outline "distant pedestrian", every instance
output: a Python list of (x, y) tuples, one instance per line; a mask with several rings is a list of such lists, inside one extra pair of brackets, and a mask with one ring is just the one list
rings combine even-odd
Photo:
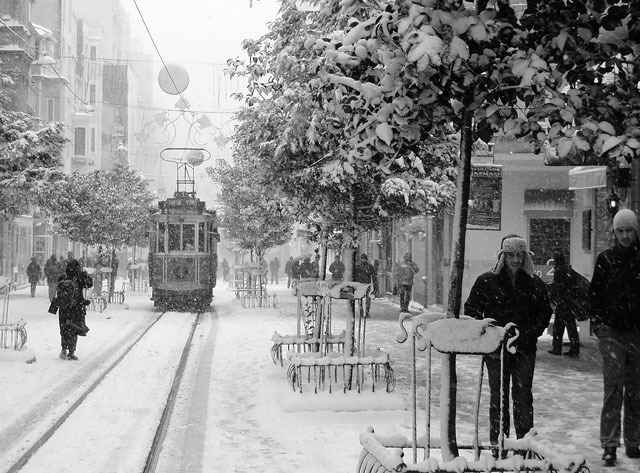
[(271, 279), (271, 284), (276, 284), (276, 286), (279, 282), (279, 274), (280, 262), (276, 256), (275, 258), (270, 261), (269, 266), (270, 273)]
[(417, 264), (412, 261), (411, 255), (408, 252), (404, 257), (403, 262), (398, 269), (397, 273), (400, 301), (400, 310), (403, 312), (409, 312), (409, 306), (412, 296), (412, 289), (414, 282), (414, 275), (419, 272), (419, 268)]
[(506, 351), (503, 362), (496, 354), (486, 355), (483, 361), (487, 368), (490, 391), (489, 414), (490, 431), (489, 435), (493, 457), (497, 458), (501, 450), (504, 457), (505, 451), (499, 446), (500, 436), (500, 421), (502, 417), (502, 431), (505, 437), (509, 437), (510, 423), (509, 396), (502, 396), (502, 383), (508, 392), (510, 385), (513, 404), (513, 421), (517, 438), (523, 438), (534, 426), (534, 415), (532, 390), (538, 337), (542, 335), (548, 326), (552, 313), (546, 285), (533, 271), (533, 263), (525, 241), (518, 235), (510, 234), (503, 238), (498, 255), (498, 261), (493, 270), (480, 275), (474, 283), (464, 307), (465, 314), (478, 319), (494, 318), (496, 325), (503, 327), (510, 323), (516, 324), (520, 334), (515, 344), (517, 350), (515, 354)]
[(371, 301), (371, 296), (375, 297), (375, 295), (378, 291), (376, 273), (373, 265), (369, 263), (367, 255), (363, 253), (360, 258), (360, 260), (356, 266), (354, 281), (360, 283), (371, 285), (371, 290), (367, 293), (366, 306), (366, 314), (368, 315), (370, 311)]
[(311, 261), (310, 255), (305, 255), (299, 268), (299, 279), (316, 279), (316, 272), (314, 264)]
[(576, 320), (585, 320), (589, 318), (587, 304), (589, 281), (568, 264), (564, 255), (561, 251), (555, 251), (554, 256), (554, 271), (553, 280), (549, 292), (551, 303), (555, 306), (554, 315), (552, 349), (548, 352), (554, 355), (562, 355), (562, 345), (565, 327), (569, 338), (570, 348), (564, 355), (575, 357), (579, 356), (580, 348), (580, 342)]
[(287, 288), (290, 288), (292, 283), (293, 275), (293, 269), (296, 262), (293, 257), (292, 255), (285, 265), (284, 271), (287, 276)]
[(38, 262), (37, 263), (37, 259), (34, 255), (32, 258), (31, 256), (31, 261), (27, 267), (26, 272), (30, 285), (31, 293), (31, 297), (35, 297), (36, 287), (39, 281), (42, 276), (42, 269)]
[(46, 261), (44, 268), (44, 273), (47, 281), (48, 289), (48, 293), (50, 301), (54, 299), (56, 292), (58, 281), (60, 277), (64, 272), (63, 263), (58, 261), (56, 255), (54, 254)]
[[(604, 396), (600, 422), (600, 442), (604, 452), (602, 458), (607, 466), (615, 466), (617, 459), (616, 450), (620, 445), (621, 427), (626, 453), (629, 458), (640, 458), (640, 260), (638, 232), (638, 221), (635, 213), (628, 209), (621, 209), (615, 215), (613, 221), (615, 244), (597, 256), (589, 291), (593, 332), (597, 337), (603, 363), (603, 376)], [(624, 406), (624, 421), (621, 425), (621, 415)]]
[(221, 265), (223, 280), (224, 281), (228, 281), (229, 277), (230, 267), (228, 262), (226, 258), (223, 258)]
[(78, 260), (73, 259), (67, 265), (64, 273), (59, 279), (56, 297), (56, 303), (59, 308), (59, 325), (61, 341), (60, 359), (79, 360), (75, 354), (78, 335), (85, 336), (89, 330), (86, 324), (86, 307), (89, 301), (85, 300), (83, 293), (84, 289), (93, 287), (93, 280), (82, 268)]
[(344, 277), (345, 267), (339, 255), (336, 255), (334, 260), (329, 267), (329, 271), (331, 272), (331, 279), (334, 281), (342, 281), (343, 277)]

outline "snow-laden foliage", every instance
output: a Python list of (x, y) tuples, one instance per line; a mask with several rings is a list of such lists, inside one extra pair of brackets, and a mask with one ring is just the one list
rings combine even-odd
[[(380, 155), (385, 159), (368, 160), (362, 155), (367, 145), (351, 139), (350, 133), (364, 123), (362, 116), (368, 112), (364, 107), (343, 105), (334, 99), (344, 87), (323, 82), (320, 75), (324, 59), (322, 50), (313, 46), (335, 32), (348, 27), (352, 15), (343, 15), (338, 0), (314, 0), (305, 2), (284, 1), (279, 18), (271, 24), (270, 32), (259, 40), (244, 42), (250, 62), (229, 61), (232, 72), (246, 74), (249, 80), (249, 95), (244, 98), (248, 107), (237, 116), (240, 122), (235, 135), (236, 147), (254, 150), (262, 162), (260, 168), (287, 197), (286, 202), (297, 219), (307, 224), (315, 236), (325, 239), (338, 233), (346, 232), (355, 236), (362, 229), (374, 228), (389, 217), (437, 212), (451, 202), (454, 194), (455, 162), (458, 152), (456, 142), (449, 140), (446, 133), (437, 127), (430, 127), (432, 134), (428, 142), (414, 142), (409, 146), (381, 149)], [(362, 18), (374, 17), (385, 9), (386, 1), (361, 1), (356, 15)], [(393, 188), (390, 179), (402, 179), (406, 184), (403, 195), (385, 192)], [(351, 71), (350, 81), (357, 84), (365, 78), (366, 69)], [(385, 138), (387, 132), (381, 127), (378, 133)]]
[(53, 219), (59, 232), (73, 240), (90, 246), (103, 245), (111, 251), (129, 245), (145, 246), (146, 242), (145, 238), (147, 222), (152, 209), (153, 196), (148, 189), (147, 184), (135, 170), (116, 164), (111, 171), (95, 171), (89, 174), (74, 173), (57, 183), (43, 195), (41, 206)]
[(50, 186), (52, 182), (61, 178), (61, 173), (56, 169), (61, 165), (60, 154), (65, 141), (63, 134), (63, 124), (57, 123), (43, 124), (38, 118), (27, 114), (6, 109), (11, 103), (13, 82), (9, 76), (0, 74), (0, 124), (0, 215), (15, 215), (26, 211), (29, 205), (35, 202), (35, 197)]
[(288, 242), (291, 236), (293, 221), (291, 217), (285, 213), (275, 189), (269, 182), (262, 179), (262, 173), (249, 160), (239, 161), (233, 166), (223, 160), (218, 160), (215, 165), (207, 169), (208, 174), (220, 188), (219, 199), (221, 206), (218, 210), (218, 214), (225, 239), (238, 249), (254, 251), (259, 262), (269, 249)]
[(546, 89), (545, 102), (531, 111), (534, 118), (547, 121), (548, 133), (536, 135), (538, 148), (545, 144), (552, 149), (550, 164), (591, 164), (628, 166), (640, 150), (640, 61), (640, 9), (635, 1), (603, 0), (594, 1), (579, 0), (571, 1), (541, 2), (536, 12), (523, 20), (528, 34), (526, 40), (539, 55), (540, 59), (550, 65), (550, 71), (556, 81), (564, 84), (560, 90)]

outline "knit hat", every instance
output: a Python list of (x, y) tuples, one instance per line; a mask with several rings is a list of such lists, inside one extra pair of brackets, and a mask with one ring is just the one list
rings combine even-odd
[(630, 227), (634, 229), (638, 232), (638, 222), (637, 217), (635, 213), (629, 209), (620, 209), (615, 215), (613, 219), (613, 227), (614, 231), (619, 228)]
[(528, 251), (526, 242), (523, 238), (515, 234), (511, 234), (506, 236), (502, 239), (501, 248), (497, 255), (498, 261), (493, 271), (496, 274), (501, 272), (504, 267), (506, 258), (505, 253), (523, 253), (523, 262), (521, 269), (528, 275), (533, 276), (534, 272), (533, 263), (531, 259), (532, 252)]

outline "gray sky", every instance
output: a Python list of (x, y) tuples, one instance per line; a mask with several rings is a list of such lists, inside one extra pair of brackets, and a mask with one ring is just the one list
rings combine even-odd
[[(228, 58), (244, 55), (240, 44), (243, 39), (255, 39), (266, 32), (266, 24), (276, 17), (279, 5), (279, 0), (253, 0), (252, 8), (249, 0), (136, 0), (137, 5), (162, 55), (167, 62), (206, 62), (225, 63)], [(123, 5), (131, 12), (131, 26), (134, 36), (139, 38), (145, 47), (151, 51), (152, 47), (142, 21), (133, 0), (123, 0)]]

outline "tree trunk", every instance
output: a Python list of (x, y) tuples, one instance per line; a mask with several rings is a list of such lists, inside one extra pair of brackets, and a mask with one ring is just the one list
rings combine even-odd
[[(450, 276), (450, 287), (447, 310), (447, 318), (459, 318), (461, 306), (462, 284), (464, 269), (465, 243), (470, 187), (472, 136), (472, 113), (466, 109), (463, 113), (463, 125), (461, 133), (461, 144), (457, 183), (457, 194), (455, 207)], [(458, 450), (456, 436), (456, 408), (457, 388), (456, 357), (455, 353), (442, 356), (442, 375), (441, 404), (444, 408), (441, 414), (442, 459), (447, 462), (458, 456)]]

